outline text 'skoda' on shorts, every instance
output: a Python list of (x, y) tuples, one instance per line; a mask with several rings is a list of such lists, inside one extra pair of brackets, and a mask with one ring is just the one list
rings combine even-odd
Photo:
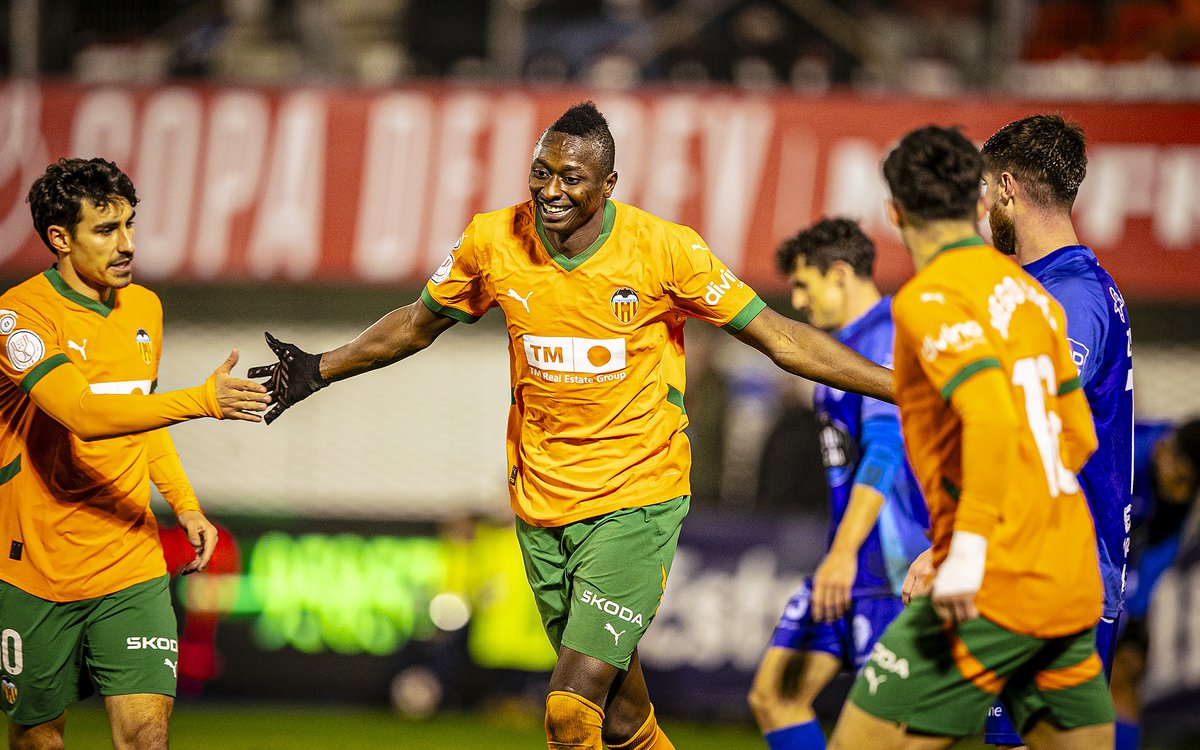
[(54, 719), (72, 704), (91, 694), (93, 678), (102, 695), (152, 694), (175, 695), (178, 654), (176, 618), (171, 605), (167, 575), (104, 596), (72, 602), (51, 602), (31, 595), (4, 582), (0, 582), (0, 610), (3, 614), (0, 662), (0, 704), (14, 723), (33, 726)]
[(1043, 716), (1061, 728), (1068, 729), (1112, 722), (1114, 715), (1100, 660), (1096, 653), (1094, 628), (1063, 637), (1043, 639), (1011, 632), (983, 617), (951, 627), (940, 621), (928, 596), (914, 600), (880, 638), (855, 682), (848, 699), (868, 713), (921, 733), (958, 737), (980, 732), (989, 707), (998, 697), (1010, 710), (1016, 726), (1024, 732), (1032, 720)]
[(527, 575), (546, 632), (556, 651), (563, 646), (626, 670), (637, 644), (659, 609), (675, 553), (681, 525), (691, 502), (687, 496), (648, 506), (621, 510), (559, 527), (534, 527), (517, 518), (517, 531)]

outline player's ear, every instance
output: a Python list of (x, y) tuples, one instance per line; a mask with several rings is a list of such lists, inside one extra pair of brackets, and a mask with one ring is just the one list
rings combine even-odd
[(1007, 172), (1003, 172), (999, 178), (999, 199), (1006, 203), (1011, 201), (1015, 197), (1017, 190), (1017, 184), (1015, 179), (1011, 173)]
[(841, 287), (845, 287), (848, 280), (852, 274), (852, 270), (847, 262), (840, 260), (835, 260), (830, 265), (829, 273), (833, 275), (833, 280)]
[(46, 229), (46, 235), (50, 245), (56, 253), (68, 253), (70, 249), (70, 234), (66, 228), (58, 225), (52, 225)]
[(903, 219), (901, 210), (894, 200), (890, 199), (885, 202), (886, 213), (891, 224), (899, 229), (903, 229)]
[(610, 198), (617, 183), (618, 177), (618, 173), (615, 170), (607, 175), (604, 181), (604, 195), (606, 198)]

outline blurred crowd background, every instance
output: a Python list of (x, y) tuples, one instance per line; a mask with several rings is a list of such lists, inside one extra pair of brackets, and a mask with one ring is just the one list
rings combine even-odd
[(152, 82), (181, 77), (247, 84), (291, 84), (302, 81), (384, 86), (428, 79), (548, 84), (567, 82), (618, 88), (650, 83), (689, 85), (728, 83), (752, 89), (783, 88), (812, 94), (839, 89), (946, 97), (977, 89), (1025, 96), (1108, 97), (1144, 100), (1193, 100), (1200, 96), (1200, 0), (654, 0), (142, 0), (6, 0), (5, 66), (10, 74), (67, 76), (91, 82)]
[[(0, 9), (0, 286), (16, 282), (50, 262), (31, 230), (23, 191), (51, 158), (104, 155), (128, 170), (139, 188), (139, 279), (160, 293), (167, 314), (161, 389), (192, 385), (238, 345), (244, 366), (269, 361), (262, 330), (317, 352), (342, 343), (388, 310), (410, 302), (472, 214), (522, 200), (528, 152), (537, 133), (570, 103), (594, 97), (615, 126), (620, 181), (616, 197), (697, 227), (719, 254), (778, 310), (789, 313), (786, 285), (771, 266), (777, 242), (827, 213), (859, 218), (880, 247), (880, 285), (893, 292), (912, 270), (883, 214), (879, 159), (904, 130), (930, 122), (961, 124), (979, 141), (1010, 120), (1044, 110), (1081, 120), (1090, 136), (1092, 162), (1076, 209), (1082, 234), (1124, 287), (1133, 322), (1139, 419), (1184, 420), (1200, 409), (1200, 0), (30, 0), (2, 0)], [(521, 572), (503, 480), (508, 365), (502, 321), (494, 312), (475, 326), (458, 326), (413, 361), (331, 388), (267, 429), (200, 423), (173, 428), (176, 444), (207, 511), (229, 533), (213, 574), (179, 583), (182, 698), (334, 700), (386, 705), (417, 715), (517, 699), (536, 715), (551, 659)], [(789, 377), (719, 331), (689, 323), (687, 408), (694, 450), (693, 505), (662, 611), (642, 649), (651, 689), (663, 715), (750, 724), (744, 697), (755, 665), (788, 594), (819, 560), (825, 544), (826, 495), (808, 383)], [(1161, 623), (1148, 691), (1154, 738), (1200, 737), (1200, 593), (1200, 553), (1174, 579), (1179, 597)]]

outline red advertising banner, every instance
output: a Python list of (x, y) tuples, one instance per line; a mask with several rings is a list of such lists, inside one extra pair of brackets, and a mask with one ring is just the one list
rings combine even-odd
[(773, 267), (773, 251), (782, 238), (826, 214), (856, 217), (880, 246), (879, 281), (893, 289), (911, 274), (911, 264), (882, 210), (886, 191), (878, 166), (893, 142), (907, 130), (929, 123), (960, 126), (979, 143), (1007, 122), (1037, 112), (1058, 112), (1082, 124), (1089, 137), (1090, 168), (1075, 208), (1080, 239), (1092, 245), (1128, 296), (1143, 299), (1200, 298), (1200, 104), (1095, 104), (979, 99), (944, 101), (836, 96), (815, 98), (712, 90), (649, 90), (627, 93), (505, 88), (422, 87), (382, 90), (321, 88), (259, 89), (189, 85), (118, 88), (12, 81), (0, 85), (0, 276), (12, 279), (46, 267), (51, 257), (33, 234), (24, 192), (48, 162), (60, 157), (103, 155), (131, 174), (143, 200), (137, 209), (138, 280), (416, 284), (432, 273), (473, 215), (527, 199), (525, 183), (532, 146), (543, 128), (578, 99), (593, 98), (610, 121), (617, 143), (618, 199), (695, 228), (736, 273), (764, 292), (784, 289)]

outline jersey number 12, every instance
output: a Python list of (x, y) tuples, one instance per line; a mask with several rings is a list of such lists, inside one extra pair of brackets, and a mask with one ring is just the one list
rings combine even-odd
[(1058, 414), (1047, 407), (1047, 396), (1057, 395), (1058, 382), (1053, 362), (1048, 355), (1042, 354), (1035, 357), (1026, 357), (1015, 362), (1012, 373), (1012, 382), (1024, 391), (1027, 420), (1040, 455), (1046, 476), (1051, 497), (1078, 492), (1077, 478), (1062, 464), (1060, 442), (1062, 422)]

